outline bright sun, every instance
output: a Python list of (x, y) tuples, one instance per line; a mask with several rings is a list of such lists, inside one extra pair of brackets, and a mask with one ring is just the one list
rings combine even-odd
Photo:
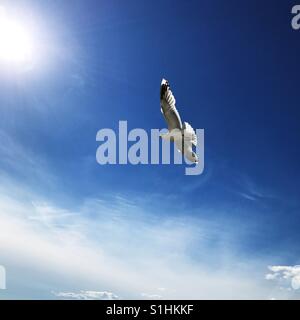
[(33, 40), (29, 31), (30, 30), (26, 30), (26, 26), (12, 19), (7, 16), (3, 9), (0, 13), (0, 59), (5, 62), (11, 62), (22, 63), (31, 62), (32, 57), (33, 53)]

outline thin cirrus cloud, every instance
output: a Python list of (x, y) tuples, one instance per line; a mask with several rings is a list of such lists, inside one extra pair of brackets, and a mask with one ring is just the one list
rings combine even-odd
[[(268, 282), (260, 281), (259, 274), (260, 262), (254, 260), (250, 262), (242, 261), (232, 245), (232, 232), (228, 231), (231, 241), (228, 240), (227, 232), (218, 232), (217, 225), (207, 221), (186, 217), (164, 217), (151, 214), (132, 200), (126, 200), (126, 195), (118, 195), (85, 200), (79, 208), (65, 209), (48, 202), (39, 202), (37, 196), (28, 192), (25, 200), (19, 201), (8, 195), (0, 197), (0, 235), (1, 263), (7, 267), (7, 274), (14, 279), (15, 283), (11, 283), (4, 294), (24, 299), (23, 293), (26, 287), (26, 298), (36, 298), (40, 297), (61, 299), (72, 298), (80, 299), (105, 297), (94, 292), (113, 292), (114, 296), (125, 298), (163, 299), (180, 298), (227, 299), (268, 298), (269, 293)], [(214, 246), (211, 241), (218, 236), (220, 246)], [(209, 255), (215, 257), (216, 262), (206, 259)], [(23, 270), (29, 270), (25, 278)], [(8, 194), (15, 194), (10, 190), (6, 190)], [(247, 276), (250, 271), (252, 275), (251, 279)]]

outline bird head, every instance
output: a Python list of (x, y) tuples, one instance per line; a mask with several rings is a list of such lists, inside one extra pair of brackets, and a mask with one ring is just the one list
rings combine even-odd
[(162, 79), (160, 90), (160, 99), (163, 99), (163, 97), (166, 92), (170, 86), (169, 87), (169, 83), (168, 80), (164, 79)]
[(169, 85), (169, 81), (163, 78), (161, 82), (161, 85), (167, 85), (168, 86)]

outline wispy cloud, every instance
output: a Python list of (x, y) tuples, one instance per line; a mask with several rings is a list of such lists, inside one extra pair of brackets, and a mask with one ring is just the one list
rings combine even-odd
[[(222, 223), (223, 232), (217, 233), (221, 228), (209, 222), (186, 216), (166, 217), (148, 212), (134, 201), (128, 201), (124, 195), (109, 196), (98, 199), (86, 199), (80, 207), (69, 209), (61, 208), (55, 204), (39, 200), (36, 195), (27, 196), (25, 201), (15, 199), (7, 195), (0, 198), (0, 244), (2, 264), (13, 265), (13, 269), (7, 268), (8, 276), (18, 279), (17, 287), (25, 281), (27, 289), (26, 298), (51, 295), (51, 292), (59, 293), (61, 298), (88, 298), (93, 296), (92, 292), (114, 292), (115, 296), (126, 298), (143, 298), (184, 299), (188, 298), (217, 299), (223, 298), (227, 299), (268, 298), (268, 288), (259, 281), (258, 261), (243, 262), (228, 240), (228, 236), (224, 231), (227, 227)], [(21, 286), (18, 292), (14, 292), (17, 297), (24, 298)], [(110, 291), (95, 291), (95, 288), (106, 288)], [(28, 272), (25, 279), (23, 273), (24, 267)], [(251, 280), (247, 275), (250, 271), (252, 275)], [(94, 294), (94, 298), (102, 295)], [(232, 239), (232, 232), (228, 231)]]
[[(25, 179), (28, 184), (33, 181), (37, 184), (42, 183), (44, 185), (57, 185), (57, 180), (56, 176), (52, 174), (47, 162), (43, 157), (39, 156), (30, 149), (24, 146), (13, 137), (2, 130), (0, 130), (0, 141), (6, 142), (0, 144), (0, 174), (1, 172), (0, 181), (0, 187), (4, 188), (10, 187), (22, 189), (23, 186), (14, 182)], [(11, 178), (14, 177), (15, 181)]]
[(267, 190), (266, 186), (261, 185), (251, 177), (246, 174), (237, 171), (231, 168), (227, 168), (228, 171), (232, 176), (230, 180), (232, 184), (229, 188), (229, 190), (245, 199), (252, 201), (260, 201), (267, 200), (273, 198), (273, 195)]
[(118, 300), (119, 298), (118, 296), (111, 292), (103, 291), (81, 291), (79, 292), (53, 292), (53, 294), (57, 297), (68, 300), (74, 300), (72, 299), (79, 300)]

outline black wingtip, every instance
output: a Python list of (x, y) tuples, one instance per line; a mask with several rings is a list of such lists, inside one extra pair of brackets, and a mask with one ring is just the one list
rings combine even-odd
[(166, 92), (170, 86), (168, 80), (162, 79), (160, 91), (160, 99), (162, 100)]

